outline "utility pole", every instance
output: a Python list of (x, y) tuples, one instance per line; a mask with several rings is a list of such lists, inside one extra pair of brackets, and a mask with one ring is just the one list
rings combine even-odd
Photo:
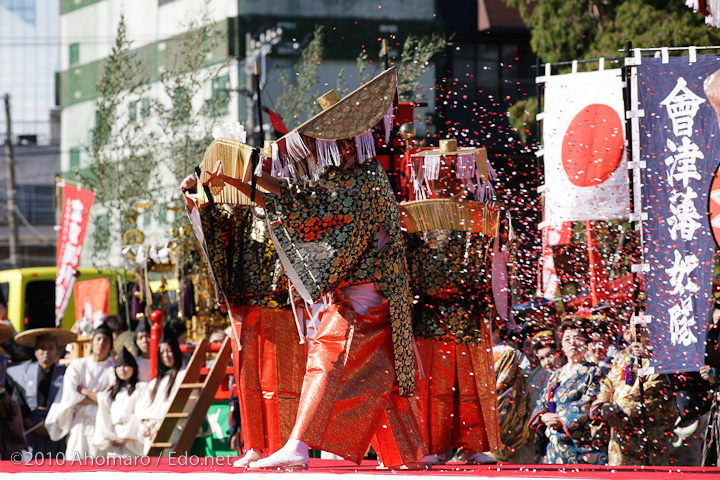
[[(242, 65), (246, 78), (247, 107), (246, 112), (246, 129), (248, 136), (248, 143), (258, 148), (262, 148), (264, 139), (261, 126), (256, 123), (261, 122), (263, 117), (257, 118), (256, 108), (260, 102), (259, 93), (262, 89), (263, 83), (260, 79), (260, 75), (266, 68), (266, 57), (272, 52), (272, 47), (281, 41), (283, 31), (281, 27), (267, 29), (258, 35), (257, 41), (251, 33), (246, 33), (245, 40), (246, 49), (244, 65)], [(267, 72), (264, 77), (267, 78)]]
[(262, 149), (262, 141), (258, 144), (255, 132), (255, 104), (254, 91), (255, 85), (253, 63), (254, 55), (253, 54), (255, 41), (251, 33), (246, 33), (246, 61), (244, 70), (246, 78), (246, 85), (247, 97), (245, 126), (247, 134), (247, 140), (249, 144)]
[(14, 154), (12, 140), (12, 128), (10, 106), (10, 95), (6, 93), (5, 98), (6, 126), (5, 153), (6, 161), (6, 174), (7, 204), (8, 224), (10, 233), (9, 240), (9, 262), (12, 268), (18, 268), (18, 229), (17, 210), (16, 191), (14, 161)]

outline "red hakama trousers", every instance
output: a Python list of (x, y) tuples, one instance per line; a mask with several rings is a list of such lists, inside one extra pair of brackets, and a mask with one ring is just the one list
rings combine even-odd
[(334, 453), (359, 465), (371, 441), (386, 466), (393, 466), (413, 462), (427, 453), (421, 437), (418, 413), (414, 398), (400, 396), (396, 383), (390, 318), (388, 302), (384, 301), (380, 306), (370, 308), (366, 315), (357, 314), (340, 292), (336, 292), (336, 299), (341, 302), (333, 305), (323, 314), (320, 327), (309, 354), (297, 419), (291, 438), (303, 441), (311, 447)]
[(482, 345), (474, 346), (416, 338), (416, 343), (426, 377), (421, 380), (418, 375), (416, 394), (423, 426), (422, 433), (431, 454), (441, 455), (456, 447), (467, 453), (495, 451), (501, 448), (499, 420), (491, 338), (483, 323)]
[(246, 306), (231, 310), (234, 326), (239, 335), (242, 348), (238, 349), (234, 333), (232, 343), (235, 374), (238, 391), (242, 432), (245, 449), (257, 449), (270, 453), (275, 452), (289, 439), (296, 417), (307, 357), (306, 344), (300, 344), (292, 310), (253, 306)]

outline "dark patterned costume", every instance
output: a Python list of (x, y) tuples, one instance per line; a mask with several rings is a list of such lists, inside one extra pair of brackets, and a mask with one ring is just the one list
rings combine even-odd
[(298, 407), (307, 354), (305, 344), (301, 344), (292, 311), (288, 305), (287, 281), (264, 220), (250, 206), (234, 205), (220, 205), (214, 210), (206, 205), (200, 208), (200, 216), (213, 274), (219, 288), (229, 304), (234, 330), (232, 337), (233, 357), (240, 409), (241, 425), (245, 448), (274, 452), (286, 442), (291, 433)]
[[(415, 299), (413, 326), (422, 364), (426, 377), (418, 379), (417, 396), (430, 452), (439, 455), (458, 447), (469, 454), (498, 450), (501, 446), (497, 403), (490, 336), (483, 319), (486, 308), (491, 301), (490, 276), (490, 238), (479, 233), (444, 230), (434, 230), (429, 232), (411, 234), (408, 243), (408, 260)], [(453, 422), (457, 416), (461, 421)]]
[[(300, 189), (299, 185), (283, 183), (281, 195), (265, 194), (265, 203), (270, 222), (282, 247), (303, 284), (315, 301), (338, 288), (374, 282), (389, 303), (397, 379), (402, 396), (414, 390), (415, 370), (412, 343), (411, 318), (405, 259), (405, 253), (398, 208), (384, 170), (377, 160), (372, 159), (343, 172), (333, 169), (319, 180)], [(384, 228), (390, 239), (379, 252), (376, 248), (380, 233), (380, 226)]]
[(245, 205), (220, 205), (214, 210), (207, 205), (200, 207), (200, 216), (213, 272), (223, 293), (231, 307), (251, 306), (264, 306), (274, 308), (286, 306), (288, 298), (287, 281), (273, 244), (262, 218), (253, 213), (253, 207)]
[[(332, 304), (322, 317), (320, 328), (310, 351), (298, 416), (291, 438), (303, 441), (312, 447), (331, 452), (358, 463), (372, 440), (386, 465), (407, 464), (426, 454), (420, 437), (417, 413), (414, 403), (407, 396), (414, 390), (415, 372), (404, 244), (401, 236), (399, 210), (385, 173), (377, 160), (370, 159), (347, 169), (329, 171), (318, 180), (304, 185), (282, 184), (280, 195), (266, 194), (264, 200), (270, 225), (287, 259), (288, 276), (300, 293), (316, 302), (329, 293), (334, 297)], [(344, 294), (344, 287), (374, 285), (384, 298), (379, 306), (371, 306), (365, 314), (357, 313)], [(378, 249), (380, 238), (388, 240)]]

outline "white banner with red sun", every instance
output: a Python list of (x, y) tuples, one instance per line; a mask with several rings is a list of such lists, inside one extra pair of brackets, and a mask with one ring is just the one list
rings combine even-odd
[(622, 83), (619, 69), (551, 76), (546, 79), (544, 100), (545, 110), (543, 116), (543, 141), (545, 172), (545, 219), (549, 222), (619, 219), (628, 217), (630, 199), (624, 141), (624, 109)]

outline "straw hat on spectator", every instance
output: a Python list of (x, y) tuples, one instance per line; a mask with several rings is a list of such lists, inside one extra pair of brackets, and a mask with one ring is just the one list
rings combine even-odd
[(14, 333), (14, 331), (12, 327), (8, 325), (4, 324), (0, 324), (0, 343), (3, 343), (13, 337)]
[(58, 328), (37, 328), (35, 329), (27, 330), (20, 333), (15, 336), (15, 342), (20, 345), (28, 347), (34, 348), (37, 340), (39, 337), (48, 336), (53, 336), (61, 347), (76, 340), (77, 335), (71, 331)]

